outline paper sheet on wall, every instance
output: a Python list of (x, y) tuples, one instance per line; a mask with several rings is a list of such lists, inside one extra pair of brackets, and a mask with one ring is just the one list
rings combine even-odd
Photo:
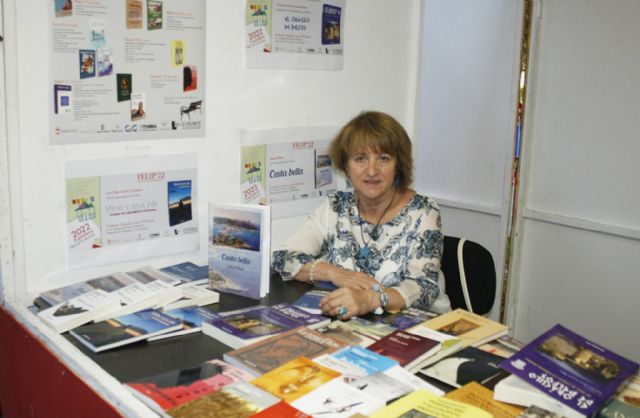
[(88, 160), (67, 162), (65, 166), (67, 215), (68, 269), (89, 267), (135, 259), (198, 250), (199, 244), (197, 209), (197, 171), (195, 154), (184, 154), (164, 157), (128, 158), (105, 160)]
[(241, 199), (242, 203), (265, 204), (272, 206), (272, 219), (287, 217), (310, 213), (328, 193), (336, 190), (337, 180), (328, 151), (330, 139), (337, 131), (337, 127), (310, 127), (256, 130), (248, 130), (243, 132), (241, 151)]
[(246, 0), (245, 33), (245, 63), (247, 68), (338, 70), (343, 68), (344, 36), (344, 17), (345, 0), (320, 1), (316, 0)]
[(49, 8), (50, 54), (50, 89), (52, 96), (50, 116), (50, 141), (53, 146), (59, 144), (205, 136), (205, 34), (206, 0), (101, 0), (81, 1), (55, 0), (47, 3)]

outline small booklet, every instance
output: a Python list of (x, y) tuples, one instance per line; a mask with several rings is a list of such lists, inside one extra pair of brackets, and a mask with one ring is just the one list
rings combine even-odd
[(182, 292), (182, 297), (176, 301), (166, 304), (161, 308), (165, 311), (186, 307), (195, 306), (203, 306), (216, 303), (219, 301), (219, 293), (211, 290), (204, 286), (188, 285), (182, 285), (177, 288)]
[(217, 320), (202, 323), (202, 329), (203, 333), (210, 336), (235, 349), (249, 345), (272, 336), (301, 326), (318, 327), (330, 322), (330, 318), (320, 315), (309, 313), (286, 303), (269, 306), (255, 306), (221, 314), (224, 316)]
[(270, 247), (270, 206), (239, 204), (211, 204), (209, 218), (210, 224), (208, 256), (209, 262), (209, 287), (219, 292), (230, 293), (254, 299), (259, 299), (263, 297), (269, 292), (270, 274), (270, 260), (271, 256)]
[(60, 333), (62, 333), (86, 323), (91, 322), (94, 318), (103, 314), (117, 310), (120, 306), (120, 299), (114, 294), (108, 293), (100, 289), (96, 289), (41, 311), (37, 314), (40, 319), (51, 328)]
[(131, 314), (117, 317), (94, 323), (83, 325), (73, 329), (70, 332), (77, 340), (95, 352), (99, 352), (140, 341), (156, 335), (177, 330), (182, 327), (182, 321), (167, 315), (157, 310), (149, 309)]

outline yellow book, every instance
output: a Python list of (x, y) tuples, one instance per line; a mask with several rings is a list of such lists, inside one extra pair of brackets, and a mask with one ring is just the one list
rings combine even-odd
[(491, 414), (477, 407), (453, 400), (438, 396), (424, 389), (420, 389), (412, 393), (401, 398), (371, 415), (371, 418), (394, 418), (406, 416), (423, 416), (419, 414), (425, 414), (429, 416), (441, 418), (492, 418)]
[(422, 325), (437, 331), (460, 338), (463, 347), (470, 346), (479, 346), (508, 333), (508, 327), (505, 325), (482, 316), (467, 311), (462, 309), (457, 309), (424, 322), (423, 321)]
[(289, 403), (295, 400), (325, 383), (341, 375), (340, 373), (331, 369), (314, 362), (306, 357), (300, 356), (270, 371), (251, 381), (251, 383)]
[(516, 418), (525, 408), (497, 401), (493, 399), (493, 391), (474, 381), (466, 384), (463, 386), (446, 394), (445, 398), (451, 399), (476, 406), (490, 413), (496, 418)]

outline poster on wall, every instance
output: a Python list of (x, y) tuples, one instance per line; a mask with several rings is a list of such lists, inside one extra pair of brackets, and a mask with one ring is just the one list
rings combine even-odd
[(48, 21), (51, 41), (50, 50), (50, 88), (52, 100), (49, 122), (51, 145), (205, 136), (205, 30), (206, 0), (49, 0), (51, 12)]
[(328, 150), (330, 140), (337, 131), (338, 127), (310, 127), (306, 128), (292, 128), (253, 130), (247, 130), (242, 133), (241, 158), (241, 202), (246, 203), (267, 205), (271, 206), (274, 219), (309, 213), (319, 204), (322, 198), (337, 189), (337, 179)]
[(247, 68), (329, 70), (341, 70), (343, 66), (344, 38), (344, 20), (345, 0), (245, 0), (245, 64)]
[(141, 258), (153, 257), (175, 253), (195, 251), (199, 248), (197, 205), (197, 154), (179, 154), (168, 156), (143, 157), (97, 160), (68, 161), (65, 165), (66, 199), (67, 263), (69, 269), (83, 268)]

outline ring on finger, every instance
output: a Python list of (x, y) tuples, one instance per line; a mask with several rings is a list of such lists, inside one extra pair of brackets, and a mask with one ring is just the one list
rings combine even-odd
[(337, 315), (340, 317), (347, 315), (348, 311), (347, 307), (341, 306), (338, 308)]

